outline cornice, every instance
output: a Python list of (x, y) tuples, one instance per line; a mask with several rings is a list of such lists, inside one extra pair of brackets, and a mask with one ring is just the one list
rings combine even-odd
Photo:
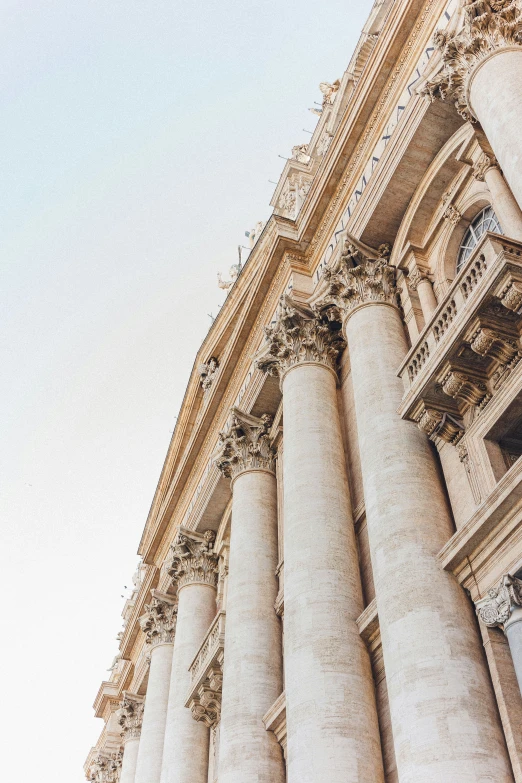
[(118, 677), (117, 681), (102, 681), (99, 689), (94, 701), (93, 706), (95, 717), (99, 717), (103, 718), (105, 714), (108, 703), (116, 704), (121, 699), (121, 695), (127, 684), (130, 679), (133, 667), (131, 661), (125, 660)]
[[(434, 26), (448, 0), (428, 0), (424, 2), (411, 0), (405, 3), (393, 3), (361, 77), (356, 87), (327, 153), (324, 157), (304, 206), (298, 219), (299, 228), (308, 245), (307, 257), (321, 255), (338, 220), (340, 208), (353, 189), (365, 164), (380, 123), (385, 122), (395, 91), (408, 75), (408, 70), (415, 48), (424, 31)], [(395, 63), (391, 73), (385, 64), (391, 61)]]
[[(153, 563), (168, 529), (172, 532), (174, 510), (185, 502), (192, 473), (199, 480), (198, 472), (210, 457), (209, 441), (215, 441), (214, 421), (224, 423), (224, 410), (234, 404), (234, 390), (241, 373), (248, 372), (248, 362), (238, 360), (253, 351), (259, 325), (268, 314), (264, 303), (277, 273), (279, 281), (294, 265), (304, 274), (310, 274), (312, 259), (336, 217), (344, 195), (351, 184), (362, 156), (371, 142), (376, 127), (388, 106), (388, 99), (407, 69), (410, 53), (424, 29), (446, 3), (441, 0), (410, 0), (410, 2), (392, 4), (386, 21), (315, 180), (297, 223), (273, 214), (198, 352), (139, 547), (139, 552), (147, 563)], [(197, 367), (215, 354), (220, 361), (220, 370), (203, 403)], [(387, 65), (392, 59), (397, 63), (391, 74)]]
[(139, 617), (143, 615), (144, 611), (145, 603), (150, 597), (152, 589), (157, 586), (159, 575), (159, 570), (153, 566), (149, 566), (140, 586), (140, 590), (136, 598), (132, 613), (128, 619), (120, 645), (121, 658), (130, 659), (132, 655), (132, 651), (137, 637), (140, 632)]
[[(197, 354), (181, 410), (139, 548), (145, 562), (152, 563), (175, 508), (181, 501), (190, 473), (197, 473), (205, 454), (208, 460), (208, 434), (212, 422), (221, 418), (225, 406), (231, 407), (230, 390), (239, 379), (238, 358), (248, 352), (256, 326), (267, 314), (264, 305), (267, 293), (276, 274), (280, 277), (282, 271), (289, 273), (291, 259), (302, 264), (304, 248), (297, 242), (294, 222), (276, 216), (272, 216), (252, 254), (231, 291)], [(194, 394), (188, 394), (199, 381), (196, 368), (210, 355), (216, 355), (216, 338), (233, 319), (234, 324), (223, 352), (219, 357), (220, 371), (209, 393), (209, 398), (198, 419), (194, 404)], [(252, 325), (252, 314), (260, 314)]]

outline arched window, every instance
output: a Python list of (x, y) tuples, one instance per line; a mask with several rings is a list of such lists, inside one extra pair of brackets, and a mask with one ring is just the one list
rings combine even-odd
[(500, 234), (503, 233), (497, 217), (492, 207), (488, 206), (481, 210), (473, 220), (464, 236), (459, 249), (457, 264), (457, 272), (459, 272), (477, 244), (480, 238), (485, 232), (489, 231)]

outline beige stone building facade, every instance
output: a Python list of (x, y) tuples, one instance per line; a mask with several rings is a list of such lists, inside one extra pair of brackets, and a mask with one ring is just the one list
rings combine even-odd
[(323, 103), (309, 144), (296, 144), (273, 197), (273, 213), (255, 242), (198, 354), (139, 547), (141, 562), (123, 612), (120, 652), (93, 705), (105, 727), (85, 763), (87, 780), (107, 783), (522, 783), (522, 0), (377, 0), (344, 76), (332, 84), (322, 83)]

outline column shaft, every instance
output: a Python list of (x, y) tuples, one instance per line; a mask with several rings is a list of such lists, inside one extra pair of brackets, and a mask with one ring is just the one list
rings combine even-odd
[(478, 65), (472, 74), (469, 89), (470, 102), (473, 112), (480, 122), (495, 154), (519, 206), (522, 207), (522, 137), (520, 133), (522, 122), (522, 47), (499, 49)]
[(285, 642), (285, 686), (286, 698), (288, 783), (377, 783), (383, 780), (382, 759), (370, 662), (355, 622), (363, 607), (357, 555), (337, 403), (335, 374), (320, 364), (300, 364), (288, 371), (283, 380), (284, 459)]
[(129, 739), (125, 742), (120, 779), (120, 783), (135, 783), (135, 777), (138, 753), (140, 741), (139, 737)]
[(179, 598), (176, 629), (168, 703), (161, 783), (207, 783), (209, 744), (209, 729), (202, 723), (194, 720), (190, 711), (185, 705), (190, 683), (189, 667), (195, 656), (216, 613), (215, 589), (212, 585), (197, 583), (188, 583), (179, 590)]
[(236, 477), (233, 483), (232, 523), (226, 625), (226, 639), (221, 716), (219, 777), (220, 783), (284, 783), (285, 775), (282, 751), (274, 734), (266, 730), (262, 718), (283, 690), (282, 671), (281, 629), (274, 608), (278, 589), (275, 572), (277, 565), (277, 503), (275, 474), (262, 470), (247, 470)]
[(402, 396), (401, 382), (395, 373), (407, 350), (403, 326), (397, 308), (384, 304), (374, 303), (357, 308), (345, 324), (351, 363), (368, 529), (399, 779), (403, 783), (438, 783), (442, 781), (511, 783), (512, 775), (472, 610), (465, 595), (452, 576), (440, 570), (435, 557), (454, 531), (428, 439), (413, 425), (400, 419), (396, 412)]
[(170, 677), (172, 665), (173, 643), (161, 643), (152, 648), (146, 699), (136, 767), (135, 783), (160, 783), (163, 746), (164, 740)]
[(511, 654), (520, 690), (522, 694), (522, 608), (518, 607), (511, 613), (510, 619), (504, 625), (504, 630), (508, 640)]
[(497, 166), (491, 166), (484, 174), (485, 181), (491, 194), (492, 205), (505, 235), (518, 241), (522, 241), (522, 212), (501, 172)]
[(426, 276), (419, 281), (417, 289), (424, 319), (427, 324), (437, 307), (437, 300), (431, 283)]

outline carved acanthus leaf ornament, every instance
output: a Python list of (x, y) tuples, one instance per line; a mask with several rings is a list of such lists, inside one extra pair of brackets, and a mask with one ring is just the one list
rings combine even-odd
[(213, 543), (215, 539), (215, 533), (209, 529), (202, 534), (180, 528), (171, 547), (171, 564), (168, 570), (168, 574), (177, 584), (178, 590), (187, 584), (198, 583), (208, 584), (215, 587), (217, 583), (218, 567), (218, 557), (213, 548)]
[(122, 730), (123, 743), (130, 739), (136, 739), (140, 737), (141, 732), (144, 708), (144, 701), (143, 697), (128, 692), (124, 692), (123, 699), (120, 705), (118, 722)]
[(282, 378), (289, 369), (300, 363), (314, 363), (324, 365), (335, 371), (338, 356), (345, 346), (339, 324), (331, 321), (325, 316), (312, 310), (308, 305), (298, 303), (287, 295), (283, 295), (280, 300), (274, 324), (265, 328), (265, 348), (256, 361), (257, 368), (272, 375), (278, 375)]
[(114, 754), (99, 753), (90, 766), (89, 773), (89, 779), (90, 783), (117, 783), (120, 779), (122, 760), (122, 752)]
[(502, 626), (508, 621), (514, 609), (518, 607), (522, 606), (522, 581), (509, 575), (504, 575), (499, 586), (488, 591), (488, 597), (480, 600), (476, 604), (476, 610), (478, 615), (484, 624), (489, 627)]
[(463, 0), (464, 24), (457, 34), (452, 34), (442, 30), (437, 30), (433, 39), (434, 46), (441, 52), (443, 65), (442, 69), (426, 86), (423, 91), (430, 99), (453, 100), (459, 114), (466, 120), (476, 121), (468, 102), (467, 91), (470, 76), (478, 64), (496, 50), (510, 46), (520, 46), (522, 42), (522, 4), (520, 0)]
[(275, 454), (269, 434), (272, 421), (272, 417), (266, 414), (260, 417), (253, 416), (245, 413), (237, 408), (233, 408), (231, 412), (231, 421), (227, 430), (219, 434), (218, 453), (215, 460), (216, 465), (225, 477), (233, 479), (246, 470), (259, 469), (274, 471), (275, 467)]
[(378, 249), (371, 248), (347, 233), (342, 240), (341, 252), (332, 265), (326, 267), (323, 275), (324, 289), (314, 304), (314, 310), (318, 313), (329, 313), (329, 318), (343, 320), (358, 306), (370, 303), (383, 303), (397, 305), (396, 269), (388, 263), (391, 250), (389, 243), (381, 244)]
[(177, 617), (177, 602), (170, 596), (164, 595), (153, 589), (151, 603), (145, 606), (146, 614), (141, 617), (139, 621), (142, 630), (146, 636), (146, 643), (154, 647), (161, 643), (173, 643)]

